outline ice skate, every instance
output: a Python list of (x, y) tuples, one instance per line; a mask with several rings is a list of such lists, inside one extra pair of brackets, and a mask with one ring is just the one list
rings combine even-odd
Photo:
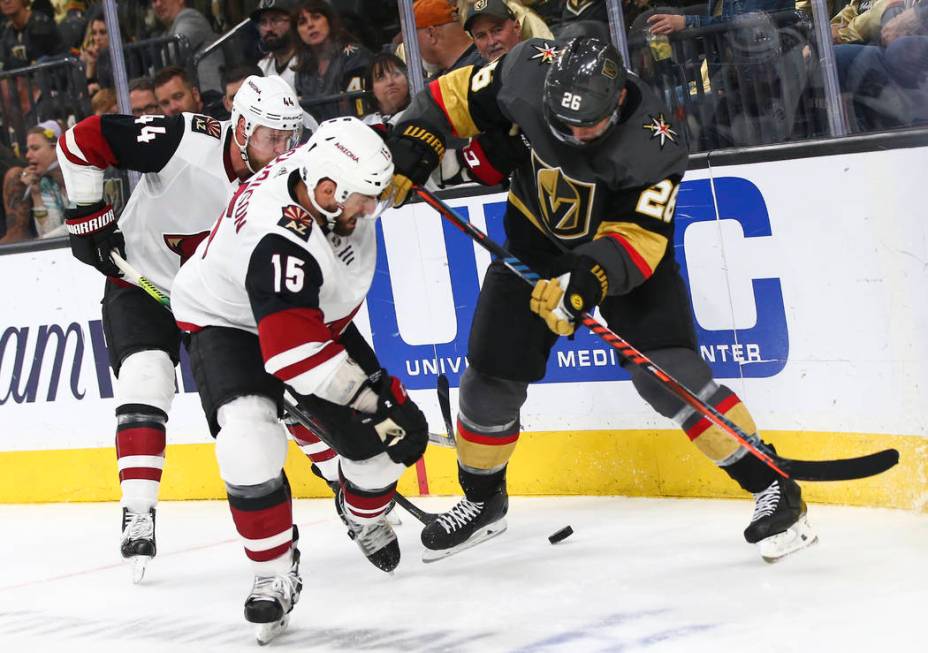
[(156, 554), (155, 527), (155, 508), (146, 513), (134, 513), (124, 507), (122, 517), (121, 555), (132, 563), (132, 580), (136, 585), (143, 580), (148, 564)]
[(801, 499), (801, 489), (797, 483), (789, 479), (778, 478), (760, 493), (754, 494), (755, 508), (751, 522), (744, 532), (745, 539), (750, 543), (757, 543), (762, 558), (767, 562), (775, 562), (790, 554), (817, 542), (817, 536), (808, 524), (806, 503)]
[(494, 537), (505, 531), (507, 527), (505, 518), (508, 508), (508, 496), (505, 490), (500, 490), (485, 502), (474, 502), (464, 498), (449, 511), (442, 514), (422, 530), (421, 539), (426, 549), (423, 555), (423, 562), (433, 562), (467, 549)]
[(385, 513), (380, 519), (372, 524), (362, 525), (353, 521), (344, 509), (343, 502), (343, 495), (340, 490), (336, 498), (336, 506), (342, 519), (349, 528), (348, 535), (358, 546), (367, 559), (376, 567), (388, 573), (392, 573), (399, 563), (401, 555), (396, 535)]
[(265, 645), (282, 633), (289, 623), (289, 614), (299, 599), (302, 585), (299, 569), (300, 553), (294, 542), (292, 553), (292, 566), (286, 575), (256, 576), (251, 592), (245, 603), (244, 610), (245, 620), (256, 625), (256, 637), (259, 645)]

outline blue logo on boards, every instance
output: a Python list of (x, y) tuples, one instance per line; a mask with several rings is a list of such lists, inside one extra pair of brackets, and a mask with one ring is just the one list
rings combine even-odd
[[(379, 257), (368, 301), (373, 343), (382, 366), (401, 378), (410, 389), (434, 389), (436, 374), (444, 372), (455, 386), (466, 366), (467, 340), (479, 290), (475, 245), (448, 222), (441, 221), (448, 262), (457, 330), (453, 341), (430, 344), (411, 345), (404, 341), (398, 325), (382, 228), (378, 226)], [(754, 278), (752, 282), (757, 321), (751, 328), (710, 330), (696, 323), (700, 352), (710, 364), (716, 378), (769, 377), (781, 372), (788, 358), (789, 342), (781, 285), (777, 278)], [(740, 224), (745, 239), (772, 236), (766, 204), (758, 188), (746, 178), (728, 177), (715, 180), (715, 202), (709, 180), (686, 181), (681, 185), (676, 212), (675, 247), (684, 280), (689, 283), (687, 260), (683, 243), (687, 228), (697, 222), (716, 221), (716, 207), (721, 218), (735, 220)], [(629, 376), (619, 366), (618, 353), (583, 328), (573, 341), (561, 337), (552, 351), (544, 382), (577, 382), (627, 380)], [(505, 242), (503, 223), (505, 201), (493, 201), (483, 205), (488, 235), (499, 243)], [(466, 206), (459, 211), (467, 217)]]

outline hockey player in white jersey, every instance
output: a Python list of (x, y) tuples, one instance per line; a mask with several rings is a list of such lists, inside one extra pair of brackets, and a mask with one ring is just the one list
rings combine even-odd
[(190, 334), (187, 344), (206, 416), (216, 440), (216, 454), (235, 523), (254, 571), (254, 586), (245, 603), (245, 619), (258, 625), (259, 641), (265, 642), (283, 628), (301, 590), (289, 488), (283, 473), (287, 439), (277, 424), (285, 388), (319, 424), (340, 457), (340, 485), (336, 499), (357, 545), (374, 565), (389, 573), (400, 563), (400, 548), (385, 515), (402, 472), (420, 458), (429, 439), (426, 420), (398, 380), (384, 371), (352, 322), (370, 287), (375, 268), (377, 197), (393, 178), (392, 156), (378, 134), (353, 117), (325, 121), (307, 143), (277, 159), (240, 189), (207, 238), (177, 276), (172, 299), (178, 325)]
[[(86, 118), (62, 135), (57, 153), (70, 199), (78, 205), (67, 212), (67, 224), (74, 256), (107, 275), (102, 305), (103, 321), (111, 364), (116, 376), (116, 449), (122, 497), (122, 555), (133, 561), (133, 579), (140, 582), (147, 563), (156, 553), (155, 510), (164, 461), (166, 423), (175, 391), (175, 367), (179, 358), (180, 333), (171, 315), (141, 290), (123, 280), (109, 253), (115, 250), (167, 294), (181, 264), (204, 238), (240, 182), (298, 143), (303, 115), (293, 91), (278, 78), (248, 77), (235, 98), (231, 122), (220, 122), (207, 116), (187, 113), (171, 117), (157, 116), (104, 115)], [(118, 222), (111, 207), (102, 201), (104, 170), (111, 165), (144, 173)]]

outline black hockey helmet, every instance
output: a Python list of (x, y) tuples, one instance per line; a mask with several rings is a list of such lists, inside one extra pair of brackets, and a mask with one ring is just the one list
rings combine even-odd
[(551, 130), (558, 139), (573, 144), (582, 145), (587, 144), (574, 138), (569, 126), (586, 127), (594, 125), (607, 117), (612, 117), (611, 127), (618, 119), (618, 102), (621, 91), (625, 87), (626, 75), (622, 59), (615, 47), (609, 43), (595, 38), (577, 38), (570, 41), (561, 51), (547, 73), (543, 96), (545, 115)]

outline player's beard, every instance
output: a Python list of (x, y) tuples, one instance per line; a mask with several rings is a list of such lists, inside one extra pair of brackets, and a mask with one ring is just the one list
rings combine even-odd
[(362, 217), (358, 215), (347, 218), (341, 216), (337, 219), (333, 230), (335, 234), (342, 237), (346, 237), (352, 235), (357, 227), (357, 221)]
[(269, 34), (261, 40), (261, 44), (265, 51), (274, 53), (287, 50), (290, 46), (290, 33), (288, 32), (280, 36)]

